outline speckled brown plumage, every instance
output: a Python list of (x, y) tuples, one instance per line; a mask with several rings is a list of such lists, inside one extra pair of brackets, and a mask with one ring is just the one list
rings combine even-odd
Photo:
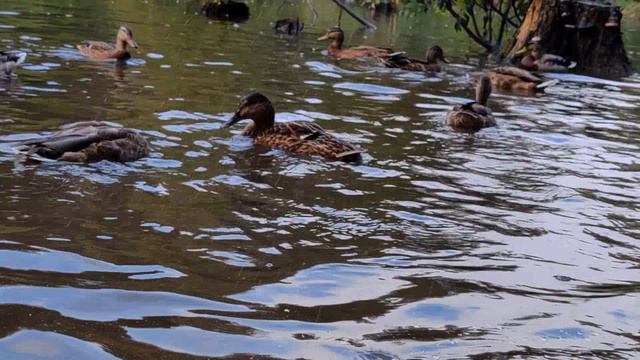
[(134, 48), (138, 47), (137, 43), (134, 38), (132, 30), (126, 26), (121, 26), (118, 31), (115, 45), (104, 42), (96, 41), (85, 41), (77, 46), (77, 47), (81, 54), (90, 58), (97, 60), (105, 60), (110, 59), (127, 60), (130, 56), (127, 50), (127, 46), (130, 46)]
[(361, 160), (361, 151), (354, 146), (333, 136), (320, 126), (311, 122), (297, 122), (275, 123), (275, 113), (271, 102), (263, 95), (259, 93), (252, 93), (243, 98), (235, 114), (224, 126), (230, 126), (243, 119), (250, 119), (254, 120), (245, 127), (243, 135), (253, 138), (255, 144), (282, 149), (289, 152), (301, 154), (322, 156), (329, 159), (350, 162), (356, 162)]
[(576, 66), (576, 63), (568, 59), (558, 55), (550, 54), (543, 54), (538, 41), (534, 41), (516, 53), (522, 57), (517, 64), (520, 68), (531, 71), (550, 72), (566, 72)]
[(317, 39), (320, 40), (332, 40), (327, 50), (329, 55), (338, 59), (354, 59), (371, 57), (378, 58), (386, 57), (393, 53), (392, 49), (369, 46), (360, 46), (343, 49), (342, 47), (344, 40), (344, 33), (340, 28), (336, 27), (331, 29), (323, 36)]
[(400, 68), (407, 71), (428, 72), (438, 72), (442, 71), (442, 67), (437, 63), (440, 61), (448, 63), (444, 56), (444, 52), (442, 48), (436, 45), (430, 48), (426, 53), (425, 60), (421, 60), (410, 58), (403, 52), (393, 53), (381, 58), (382, 61), (385, 66), (391, 68)]
[(18, 150), (28, 155), (36, 154), (42, 157), (60, 161), (81, 162), (95, 162), (105, 160), (117, 162), (127, 162), (137, 160), (148, 155), (149, 149), (147, 140), (135, 131), (131, 129), (117, 127), (105, 122), (88, 121), (75, 123), (65, 126), (62, 130), (42, 139), (23, 143)]
[(502, 66), (489, 70), (487, 73), (491, 81), (492, 87), (504, 91), (528, 94), (533, 94), (539, 92), (543, 92), (545, 88), (559, 82), (557, 81), (550, 81), (544, 82), (542, 77), (533, 74), (529, 71), (512, 66)]
[(496, 126), (496, 122), (491, 111), (487, 106), (487, 101), (491, 92), (491, 82), (488, 76), (483, 76), (478, 83), (476, 90), (476, 101), (462, 105), (455, 106), (452, 111), (448, 112), (446, 116), (446, 121), (448, 125), (457, 130), (474, 132), (486, 127)]

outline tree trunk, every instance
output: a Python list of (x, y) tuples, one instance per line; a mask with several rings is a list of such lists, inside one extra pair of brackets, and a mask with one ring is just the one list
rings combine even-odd
[(543, 53), (560, 55), (577, 62), (576, 71), (607, 77), (618, 77), (628, 75), (634, 71), (626, 53), (620, 31), (621, 15), (618, 8), (605, 1), (545, 0), (532, 0), (525, 17), (512, 43), (512, 47), (508, 54), (509, 59), (515, 57), (518, 50), (525, 46), (534, 36), (538, 36)]

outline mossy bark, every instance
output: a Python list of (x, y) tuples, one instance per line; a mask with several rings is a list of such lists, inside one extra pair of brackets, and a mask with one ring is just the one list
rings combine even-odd
[[(533, 0), (521, 25), (512, 42), (508, 56), (510, 58), (514, 57), (516, 52), (523, 47), (535, 36), (540, 37), (540, 44), (543, 52), (564, 56), (578, 63), (575, 71), (605, 77), (619, 77), (628, 75), (633, 72), (633, 68), (627, 56), (624, 46), (620, 26), (604, 26), (607, 22), (611, 25), (612, 5), (602, 1), (542, 0)], [(615, 17), (621, 25), (621, 16), (618, 11)]]

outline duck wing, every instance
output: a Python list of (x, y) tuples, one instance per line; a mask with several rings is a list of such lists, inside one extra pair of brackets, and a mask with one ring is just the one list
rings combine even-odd
[(502, 66), (492, 69), (491, 71), (498, 74), (514, 76), (524, 81), (538, 83), (542, 83), (542, 78), (533, 74), (530, 71), (513, 66)]
[(272, 132), (281, 135), (295, 136), (305, 140), (310, 140), (317, 137), (321, 134), (326, 133), (326, 132), (322, 127), (315, 123), (306, 121), (304, 122), (283, 122), (275, 123), (273, 127)]
[(261, 134), (256, 138), (256, 142), (265, 145), (284, 149), (290, 152), (312, 155), (317, 155), (336, 160), (351, 162), (360, 161), (362, 150), (357, 149), (352, 145), (335, 137), (327, 132), (320, 126), (311, 122), (288, 122), (284, 123), (276, 123), (271, 130)]
[(575, 67), (576, 63), (571, 61), (570, 59), (557, 55), (551, 54), (544, 54), (539, 61), (541, 64), (548, 65), (558, 65), (563, 66), (567, 68), (571, 68)]
[(97, 41), (83, 41), (82, 43), (78, 45), (78, 48), (83, 49), (84, 49), (95, 52), (104, 52), (113, 51), (115, 48), (115, 46), (111, 44), (105, 42)]
[(88, 148), (91, 144), (106, 140), (113, 140), (125, 138), (134, 131), (116, 127), (88, 125), (78, 125), (55, 133), (47, 137), (33, 141), (28, 141), (21, 144), (18, 149), (21, 152), (28, 154), (37, 154), (43, 157), (51, 159), (57, 159), (67, 152), (75, 152)]
[(379, 57), (383, 57), (393, 53), (393, 50), (389, 48), (384, 48), (371, 46), (361, 45), (363, 46), (359, 46), (351, 47), (345, 50), (346, 51), (359, 52), (366, 53), (370, 56)]
[(392, 68), (400, 68), (408, 65), (416, 61), (416, 60), (409, 58), (405, 52), (394, 52), (396, 53), (391, 53), (386, 56), (380, 58), (381, 62), (387, 67)]
[(4, 72), (5, 74), (10, 75), (14, 71), (17, 66), (25, 61), (27, 55), (25, 52), (9, 51), (3, 52), (5, 51), (0, 51), (0, 72)]
[(24, 62), (26, 58), (27, 54), (25, 52), (13, 51), (0, 51), (0, 63), (5, 63), (12, 62), (18, 65)]

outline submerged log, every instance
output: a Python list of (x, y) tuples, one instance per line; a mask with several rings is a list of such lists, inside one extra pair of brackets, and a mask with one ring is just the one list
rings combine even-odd
[(633, 68), (627, 56), (622, 38), (620, 27), (622, 16), (618, 7), (606, 1), (542, 0), (533, 0), (521, 25), (512, 43), (511, 49), (508, 54), (509, 59), (516, 57), (516, 52), (528, 44), (533, 37), (538, 37), (543, 53), (557, 54), (577, 62), (576, 71), (600, 76), (611, 77), (626, 76), (633, 72)]

